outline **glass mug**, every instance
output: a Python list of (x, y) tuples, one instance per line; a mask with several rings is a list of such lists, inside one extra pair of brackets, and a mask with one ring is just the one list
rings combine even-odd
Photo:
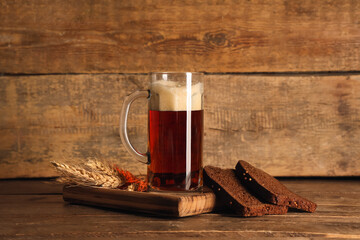
[[(121, 112), (120, 123), (120, 136), (125, 147), (130, 154), (138, 160), (147, 164), (147, 179), (149, 190), (178, 191), (201, 191), (203, 182), (203, 141), (204, 121), (203, 98), (204, 89), (203, 84), (203, 74), (187, 72), (181, 73), (175, 73), (166, 72), (162, 73), (150, 73), (150, 83), (149, 90), (140, 90), (133, 93), (125, 98)], [(141, 153), (134, 148), (128, 139), (127, 128), (127, 116), (131, 104), (136, 98), (148, 97), (148, 149), (146, 153)]]

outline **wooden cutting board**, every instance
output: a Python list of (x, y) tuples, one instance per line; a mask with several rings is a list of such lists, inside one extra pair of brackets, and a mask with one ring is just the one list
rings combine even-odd
[(181, 217), (196, 215), (209, 212), (215, 210), (216, 200), (214, 193), (206, 187), (203, 192), (175, 193), (177, 192), (138, 192), (113, 189), (107, 189), (94, 187), (72, 186), (64, 186), (63, 191), (63, 199), (68, 202), (78, 204), (106, 207), (130, 211), (142, 212), (168, 216)]

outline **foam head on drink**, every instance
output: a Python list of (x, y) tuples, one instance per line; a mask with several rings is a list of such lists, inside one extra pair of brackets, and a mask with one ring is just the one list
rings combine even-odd
[(203, 128), (203, 83), (195, 83), (190, 87), (179, 85), (179, 83), (171, 81), (160, 80), (152, 83), (150, 88), (151, 94), (149, 116), (149, 136), (148, 147), (151, 163), (148, 167), (148, 178), (149, 184), (153, 189), (168, 190), (192, 190), (202, 185), (202, 162)]
[[(150, 89), (151, 93), (150, 108), (151, 110), (164, 111), (184, 111), (188, 110), (187, 105), (188, 93), (189, 89), (187, 86), (179, 85), (179, 83), (172, 81), (158, 80), (160, 81), (153, 82)], [(202, 110), (203, 87), (203, 83), (197, 83), (191, 86), (191, 110)]]

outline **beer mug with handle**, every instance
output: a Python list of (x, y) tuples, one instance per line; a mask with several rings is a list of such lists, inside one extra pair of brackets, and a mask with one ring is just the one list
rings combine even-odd
[[(135, 158), (140, 161), (147, 164), (147, 179), (149, 190), (178, 191), (201, 191), (203, 182), (202, 177), (203, 165), (203, 142), (204, 120), (203, 96), (204, 90), (202, 73), (194, 73), (190, 72), (178, 73), (165, 72), (161, 73), (149, 73), (150, 85), (148, 90), (140, 90), (133, 93), (125, 98), (121, 112), (120, 123), (120, 135), (123, 143), (128, 152)], [(127, 132), (127, 117), (131, 103), (136, 99), (142, 97), (148, 98), (148, 147), (146, 153), (142, 153), (136, 150), (132, 145), (129, 140)]]

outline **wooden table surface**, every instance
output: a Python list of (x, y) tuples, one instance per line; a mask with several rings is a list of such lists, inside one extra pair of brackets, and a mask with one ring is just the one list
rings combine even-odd
[(275, 239), (294, 237), (301, 239), (315, 237), (337, 239), (360, 239), (360, 179), (282, 179), (281, 181), (293, 191), (316, 202), (318, 206), (316, 213), (290, 212), (286, 215), (243, 218), (225, 212), (205, 214), (192, 217), (180, 218), (167, 218), (150, 215), (77, 205), (65, 203), (62, 198), (62, 186), (51, 181), (39, 180), (0, 180), (0, 239), (149, 239), (198, 238), (209, 239), (255, 238), (271, 237)]

